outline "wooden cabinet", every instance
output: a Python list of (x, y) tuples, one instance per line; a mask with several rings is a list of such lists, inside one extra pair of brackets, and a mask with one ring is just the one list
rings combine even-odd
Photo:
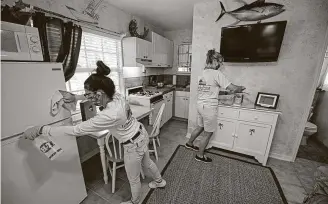
[(173, 114), (173, 92), (168, 92), (170, 93), (167, 93), (163, 95), (165, 106), (160, 127), (161, 127), (172, 118)]
[(266, 165), (278, 117), (279, 112), (251, 109), (247, 109), (235, 107), (231, 107), (219, 106), (218, 111), (217, 128), (211, 141), (209, 146), (214, 146), (236, 152), (253, 156), (262, 164)]
[(177, 117), (181, 118), (188, 119), (189, 113), (189, 92), (176, 91), (175, 102), (175, 111), (174, 116)]
[(123, 38), (123, 58), (124, 66), (127, 67), (136, 67), (138, 63), (146, 65), (152, 64), (153, 52), (152, 43), (148, 41), (139, 38), (133, 37)]
[(150, 65), (148, 66), (157, 67), (172, 67), (173, 65), (173, 42), (169, 40), (154, 32), (152, 32), (152, 43), (153, 59), (153, 63)]

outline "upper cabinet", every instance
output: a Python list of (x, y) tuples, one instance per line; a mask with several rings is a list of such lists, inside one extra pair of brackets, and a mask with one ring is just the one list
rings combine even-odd
[(139, 64), (143, 64), (147, 67), (162, 67), (164, 68), (169, 67), (173, 67), (173, 56), (174, 48), (173, 42), (167, 39), (156, 33), (152, 32), (151, 34), (152, 42), (147, 41), (139, 38), (133, 37), (128, 37), (123, 39), (123, 59), (124, 67), (135, 67)]
[(135, 37), (129, 37), (123, 39), (123, 61), (124, 67), (134, 67), (138, 66), (138, 63), (147, 66), (152, 64), (153, 58), (153, 46), (151, 42)]
[(152, 32), (151, 35), (152, 35), (153, 61), (151, 65), (148, 66), (155, 67), (172, 67), (173, 65), (173, 42), (169, 40), (154, 32)]

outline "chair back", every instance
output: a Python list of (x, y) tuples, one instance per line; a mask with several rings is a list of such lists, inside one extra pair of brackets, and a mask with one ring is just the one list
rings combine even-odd
[(160, 125), (162, 117), (165, 107), (165, 103), (163, 103), (158, 113), (154, 122), (152, 131), (150, 135), (150, 137), (154, 137), (159, 135), (160, 131)]
[(123, 157), (124, 158), (122, 145), (112, 134), (108, 133), (105, 139), (105, 143), (107, 151), (109, 156), (108, 159), (112, 161), (117, 162), (123, 161)]

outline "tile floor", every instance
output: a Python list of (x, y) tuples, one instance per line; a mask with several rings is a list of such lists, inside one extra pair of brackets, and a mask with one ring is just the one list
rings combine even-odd
[[(268, 165), (273, 169), (281, 185), (287, 199), (290, 204), (302, 203), (303, 199), (307, 193), (311, 192), (314, 182), (314, 177), (313, 175), (317, 167), (325, 164), (320, 163), (300, 158), (297, 158), (294, 163), (282, 161), (274, 159), (269, 159)], [(83, 164), (83, 171), (88, 193), (88, 197), (81, 204), (116, 204), (129, 199), (130, 195), (130, 190), (124, 168), (120, 169), (118, 172), (118, 177), (116, 183), (116, 190), (114, 194), (111, 193), (111, 181), (109, 177), (109, 184), (105, 185), (102, 178), (102, 172), (99, 155), (97, 155), (84, 163)], [(185, 136), (187, 132), (187, 122), (171, 120), (162, 128), (160, 137), (161, 145), (159, 152), (159, 161), (156, 162), (160, 170), (162, 170), (176, 148), (180, 144), (184, 144), (187, 140)], [(142, 199), (146, 196), (149, 190), (148, 185), (150, 181), (149, 177), (142, 181)]]

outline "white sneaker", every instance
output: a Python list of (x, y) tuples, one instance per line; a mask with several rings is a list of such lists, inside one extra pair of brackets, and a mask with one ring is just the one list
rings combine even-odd
[(153, 189), (158, 188), (162, 188), (166, 186), (166, 182), (163, 178), (162, 181), (159, 183), (155, 181), (151, 181), (149, 184), (149, 188)]

